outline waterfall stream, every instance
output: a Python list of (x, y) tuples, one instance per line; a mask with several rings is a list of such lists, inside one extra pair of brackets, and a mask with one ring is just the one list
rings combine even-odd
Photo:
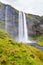
[(29, 40), (27, 29), (26, 18), (25, 13), (20, 11), (19, 14), (19, 27), (18, 25), (19, 29), (18, 40), (20, 42), (32, 43), (35, 43), (35, 41), (33, 41)]

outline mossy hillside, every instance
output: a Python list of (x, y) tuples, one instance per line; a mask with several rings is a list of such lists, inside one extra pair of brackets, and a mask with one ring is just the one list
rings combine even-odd
[(23, 43), (19, 43), (14, 40), (12, 40), (10, 36), (4, 31), (0, 30), (0, 65), (43, 65), (43, 52), (39, 50), (34, 47)]
[(43, 34), (33, 37), (31, 37), (30, 40), (35, 40), (39, 46), (43, 46)]
[(39, 35), (41, 36), (36, 37), (36, 40), (40, 46), (43, 46), (43, 35)]
[(41, 46), (43, 46), (43, 34), (40, 35), (33, 38), (32, 39), (36, 40), (38, 45)]

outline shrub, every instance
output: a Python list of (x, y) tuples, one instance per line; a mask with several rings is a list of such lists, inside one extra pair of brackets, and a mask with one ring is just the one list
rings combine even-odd
[(31, 53), (30, 57), (34, 58), (36, 57), (32, 54)]
[(4, 52), (3, 51), (0, 47), (0, 53)]
[(6, 61), (4, 59), (1, 63), (2, 65), (6, 65)]

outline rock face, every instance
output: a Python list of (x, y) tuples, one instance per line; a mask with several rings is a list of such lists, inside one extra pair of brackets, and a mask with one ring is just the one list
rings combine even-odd
[(0, 22), (5, 20), (5, 5), (1, 3), (0, 4)]
[(43, 34), (43, 17), (38, 16), (38, 15), (26, 14), (27, 26), (28, 30), (28, 34), (32, 36), (37, 35), (41, 34), (39, 33)]
[[(5, 18), (5, 5), (1, 3), (0, 4), (0, 28), (4, 28), (4, 24)], [(3, 22), (3, 23), (2, 24), (2, 22)]]
[[(4, 4), (0, 3), (0, 28), (4, 29), (3, 28), (13, 37), (15, 36), (16, 37), (18, 33), (18, 11), (9, 5)], [(7, 22), (7, 23), (6, 24), (6, 22)], [(7, 28), (6, 29), (6, 27), (7, 27)]]
[[(13, 38), (17, 36), (18, 34), (18, 19), (19, 11), (18, 11), (9, 5), (3, 4), (0, 2), (0, 29), (4, 29), (7, 30), (8, 32)], [(28, 35), (34, 36), (35, 35), (41, 33), (43, 34), (43, 15), (42, 17), (35, 15), (30, 14), (26, 14), (27, 27), (28, 31)], [(7, 29), (6, 29), (6, 25), (7, 25)], [(6, 11), (7, 9), (7, 13)], [(7, 24), (6, 23), (7, 20)], [(7, 17), (7, 18), (6, 19), (6, 17)]]

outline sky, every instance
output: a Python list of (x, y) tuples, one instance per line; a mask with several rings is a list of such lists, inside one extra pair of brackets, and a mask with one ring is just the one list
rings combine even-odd
[(2, 2), (8, 4), (17, 9), (20, 11), (23, 11), (27, 13), (38, 15), (43, 16), (43, 0), (0, 0), (0, 2)]

